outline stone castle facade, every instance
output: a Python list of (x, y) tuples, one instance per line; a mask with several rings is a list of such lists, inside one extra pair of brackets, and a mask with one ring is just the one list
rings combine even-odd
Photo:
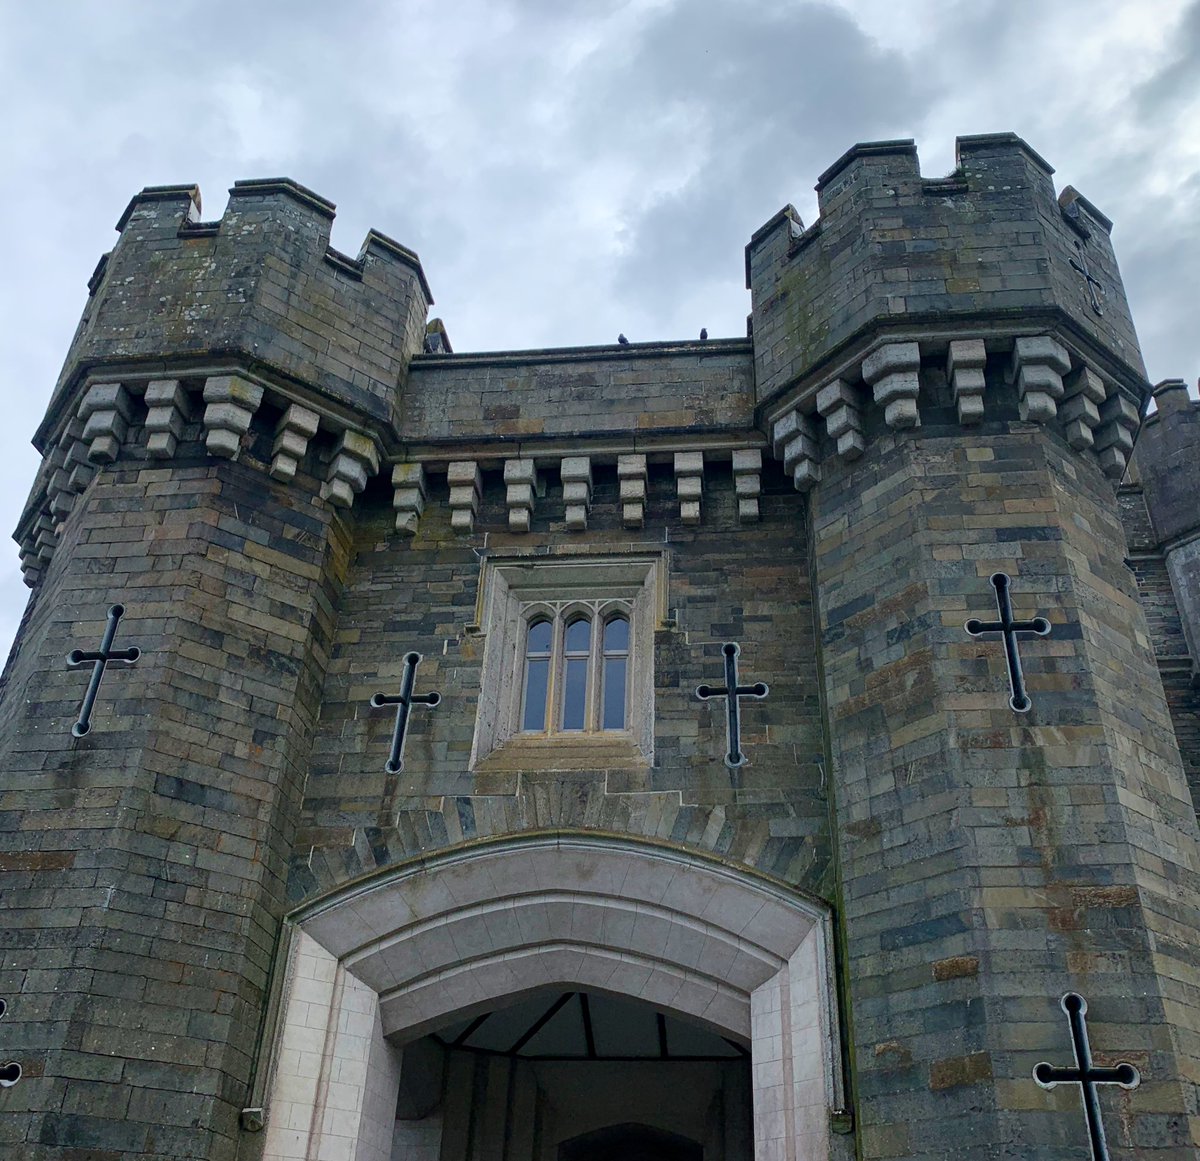
[[(17, 533), (32, 598), (6, 670), (0, 707), (0, 1001), (0, 1154), (49, 1161), (173, 1158), (362, 1161), (604, 1161), (617, 1155), (697, 1161), (995, 1158), (1184, 1160), (1200, 1146), (1200, 871), (1195, 796), (1200, 793), (1198, 413), (1181, 382), (1148, 384), (1104, 217), (1018, 137), (962, 137), (951, 177), (922, 178), (911, 141), (856, 145), (819, 179), (820, 218), (807, 229), (789, 206), (755, 233), (746, 249), (749, 337), (555, 350), (454, 354), (415, 253), (372, 231), (355, 259), (328, 246), (334, 206), (290, 180), (237, 182), (221, 219), (204, 221), (194, 187), (146, 188), (121, 216), (35, 443), (45, 458)], [(1089, 1133), (1072, 1067), (1072, 1023), (1089, 1034), (1106, 1145)]]

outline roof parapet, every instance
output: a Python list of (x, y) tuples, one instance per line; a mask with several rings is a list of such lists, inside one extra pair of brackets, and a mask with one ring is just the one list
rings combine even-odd
[(119, 232), (123, 231), (137, 209), (144, 204), (160, 202), (186, 202), (182, 222), (195, 222), (201, 219), (201, 194), (198, 184), (174, 185), (150, 186), (144, 188), (130, 200), (116, 224), (115, 229)]

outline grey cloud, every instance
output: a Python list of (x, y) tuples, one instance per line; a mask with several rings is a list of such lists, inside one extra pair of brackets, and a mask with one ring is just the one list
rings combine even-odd
[(1145, 120), (1153, 119), (1169, 109), (1175, 109), (1186, 100), (1195, 98), (1200, 70), (1200, 0), (1196, 0), (1189, 7), (1172, 38), (1174, 50), (1172, 63), (1133, 91), (1132, 99), (1140, 117)]
[(631, 221), (628, 253), (614, 274), (618, 289), (648, 308), (680, 279), (723, 281), (740, 277), (740, 251), (754, 229), (788, 201), (807, 201), (815, 177), (854, 141), (908, 134), (933, 97), (932, 88), (897, 55), (876, 45), (842, 12), (818, 4), (799, 7), (718, 5), (698, 9), (683, 5), (669, 11), (649, 31), (629, 63), (607, 81), (609, 100), (651, 119), (663, 111), (682, 111), (703, 143), (703, 160), (685, 185), (659, 199)]
[[(606, 0), (579, 6), (554, 0), (360, 0), (339, 7), (320, 0), (176, 0), (166, 5), (147, 0), (65, 0), (55, 5), (9, 4), (0, 15), (0, 97), (7, 111), (2, 213), (10, 226), (10, 273), (0, 284), (0, 312), (8, 325), (3, 374), (11, 418), (0, 453), (1, 521), (11, 528), (37, 462), (27, 447), (85, 298), (85, 283), (128, 197), (142, 185), (199, 180), (209, 218), (222, 212), (226, 186), (239, 177), (290, 175), (338, 203), (333, 244), (354, 253), (371, 225), (419, 251), (457, 349), (611, 341), (620, 329), (638, 338), (741, 333), (748, 302), (741, 285), (741, 250), (752, 231), (789, 200), (811, 220), (814, 178), (855, 140), (917, 135), (927, 164), (942, 167), (953, 134), (1016, 128), (1117, 221), (1116, 243), (1152, 375), (1195, 374), (1194, 302), (1200, 292), (1199, 177), (1187, 165), (1185, 110), (1199, 62), (1200, 4), (1190, 6), (1159, 66), (1151, 54), (1136, 60), (1140, 84), (1120, 99), (1121, 131), (1108, 132), (1096, 99), (1114, 79), (1060, 85), (1057, 71), (1074, 59), (1074, 33), (1093, 32), (1124, 5), (1093, 0), (967, 0), (918, 6), (926, 23), (856, 0), (859, 24), (834, 3)], [(0, 635), (14, 624), (22, 593), (14, 553), (0, 559)], [(912, 55), (896, 52), (888, 28), (902, 29)]]

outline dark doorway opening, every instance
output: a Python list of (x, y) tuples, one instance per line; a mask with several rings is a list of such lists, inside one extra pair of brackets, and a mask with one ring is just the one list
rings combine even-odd
[(685, 1137), (642, 1124), (630, 1123), (611, 1126), (586, 1133), (561, 1143), (558, 1152), (558, 1161), (703, 1161), (703, 1148), (697, 1143)]

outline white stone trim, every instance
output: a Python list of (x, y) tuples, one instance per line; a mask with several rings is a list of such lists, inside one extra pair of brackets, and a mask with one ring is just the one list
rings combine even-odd
[[(524, 756), (528, 768), (571, 768), (572, 750), (608, 742), (640, 763), (652, 761), (654, 709), (653, 634), (664, 616), (665, 571), (660, 552), (625, 555), (582, 553), (578, 555), (487, 557), (480, 576), (479, 629), (485, 638), (476, 722), (469, 767), (473, 769), (504, 746), (531, 743), (533, 748)], [(574, 600), (619, 602), (630, 620), (629, 685), (625, 731), (589, 731), (581, 734), (546, 736), (521, 734), (520, 721), (523, 681), (525, 627), (538, 601), (557, 605)]]
[(671, 848), (641, 842), (582, 836), (519, 837), (480, 848), (445, 852), (359, 884), (299, 916), (269, 1092), (264, 1161), (386, 1161), (405, 1044), (437, 1026), (504, 1003), (542, 987), (589, 989), (636, 997), (751, 1044), (755, 1161), (825, 1161), (831, 1155), (829, 1114), (843, 1104), (831, 964), (829, 911), (753, 874)]
[(271, 1083), (271, 1101), (265, 1127), (262, 1161), (389, 1161), (394, 1122), (395, 1097), (399, 1082), (400, 1051), (383, 1038), (376, 995), (302, 929), (293, 935), (278, 1048)]

